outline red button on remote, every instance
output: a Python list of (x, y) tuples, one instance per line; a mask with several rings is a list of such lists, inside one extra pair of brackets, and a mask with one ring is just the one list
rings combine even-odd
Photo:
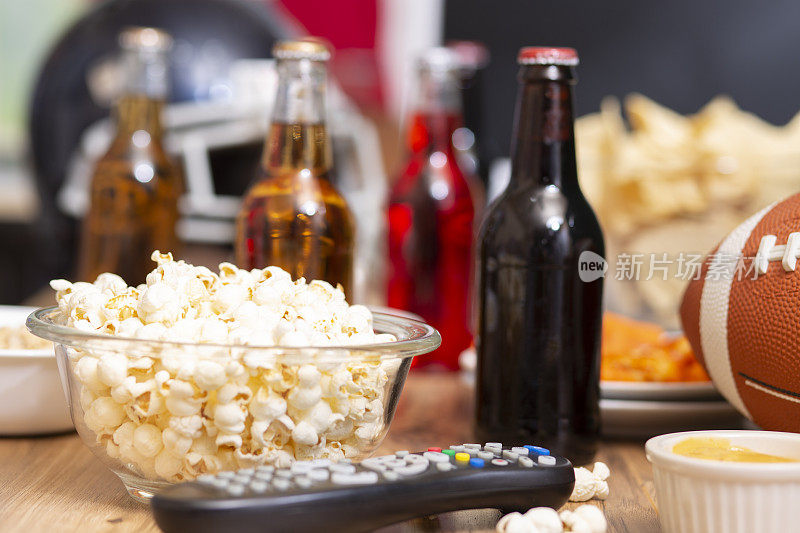
[(442, 448), (438, 447), (429, 447), (427, 451), (434, 452), (442, 452)]

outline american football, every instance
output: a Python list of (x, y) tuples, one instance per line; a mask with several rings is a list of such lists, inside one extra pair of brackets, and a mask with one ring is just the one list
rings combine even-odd
[(700, 271), (687, 287), (680, 309), (682, 325), (698, 359), (704, 366), (720, 393), (742, 413), (764, 429), (800, 432), (800, 274), (797, 270), (797, 259), (800, 254), (800, 195), (795, 195), (763, 209), (738, 226), (705, 258)]

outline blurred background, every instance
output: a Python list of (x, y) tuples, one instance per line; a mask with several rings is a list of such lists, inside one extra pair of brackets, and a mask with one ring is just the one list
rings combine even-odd
[[(276, 39), (309, 34), (326, 38), (335, 50), (331, 65), (330, 126), (337, 169), (334, 178), (353, 209), (359, 227), (356, 267), (357, 300), (384, 304), (381, 269), (385, 267), (384, 204), (406, 154), (404, 139), (416, 79), (415, 58), (431, 47), (461, 40), (471, 70), (462, 80), (465, 125), (470, 132), (461, 144), (491, 198), (501, 190), (509, 172), (508, 155), (516, 87), (516, 51), (525, 44), (572, 46), (580, 53), (577, 138), (582, 186), (604, 224), (610, 252), (704, 252), (753, 209), (797, 190), (800, 180), (800, 123), (791, 121), (798, 111), (800, 34), (795, 30), (800, 5), (784, 0), (760, 4), (747, 1), (643, 3), (618, 1), (573, 3), (460, 0), (281, 0), (33, 0), (0, 3), (0, 251), (0, 303), (20, 303), (43, 289), (50, 278), (70, 276), (75, 270), (76, 230), (87, 207), (87, 189), (93, 163), (104, 153), (114, 129), (108, 119), (119, 82), (117, 35), (127, 25), (162, 27), (173, 36), (169, 105), (165, 113), (167, 148), (183, 169), (187, 185), (178, 233), (191, 259), (212, 264), (232, 254), (233, 222), (240, 198), (255, 174), (269, 120), (276, 80), (269, 53)], [(655, 281), (632, 288), (621, 281), (608, 295), (614, 308), (672, 326), (681, 280)]]

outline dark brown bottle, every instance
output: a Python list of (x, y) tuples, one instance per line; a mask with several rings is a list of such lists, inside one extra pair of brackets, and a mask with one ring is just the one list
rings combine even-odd
[(507, 189), (495, 202), (484, 219), (479, 238), (479, 289), (477, 347), (478, 352), (476, 430), (479, 441), (499, 441), (514, 445), (531, 444), (544, 446), (580, 465), (593, 459), (600, 428), (599, 411), (599, 346), (601, 330), (602, 277), (583, 282), (578, 263), (604, 254), (604, 241), (598, 221), (580, 190), (577, 176), (573, 124), (572, 90), (576, 82), (573, 68), (578, 62), (576, 51), (566, 48), (528, 48), (520, 50), (519, 91), (512, 148), (512, 176)]
[(314, 40), (280, 41), (272, 51), (278, 62), (278, 89), (270, 130), (265, 144), (259, 176), (246, 194), (237, 218), (236, 259), (238, 266), (249, 269), (278, 266), (289, 272), (294, 278), (321, 279), (334, 285), (341, 284), (347, 296), (351, 297), (355, 230), (352, 215), (345, 200), (330, 181), (332, 162), (331, 147), (325, 123), (325, 104), (326, 63), (331, 54), (324, 45)]
[(149, 256), (153, 250), (177, 253), (176, 225), (178, 218), (178, 200), (183, 188), (181, 171), (167, 156), (162, 143), (161, 114), (167, 89), (167, 70), (166, 53), (171, 45), (171, 37), (154, 28), (131, 28), (121, 33), (125, 86), (115, 108), (116, 133), (107, 152), (96, 164), (90, 187), (90, 208), (83, 222), (78, 265), (79, 280), (92, 282), (102, 272), (112, 272), (122, 276), (127, 283), (134, 285), (144, 282), (147, 274), (154, 266)]

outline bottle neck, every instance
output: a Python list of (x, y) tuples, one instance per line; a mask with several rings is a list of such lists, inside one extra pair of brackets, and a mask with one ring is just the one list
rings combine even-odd
[(568, 67), (549, 65), (532, 65), (521, 67), (519, 76), (520, 86), (516, 108), (512, 152), (512, 172), (510, 187), (525, 185), (554, 185), (564, 190), (578, 189), (574, 134), (573, 100), (572, 89), (576, 82), (572, 69)]
[(270, 131), (266, 141), (263, 163), (269, 174), (308, 169), (318, 176), (331, 168), (331, 148), (325, 124), (326, 113), (325, 104), (326, 69), (325, 63), (306, 59), (285, 59), (278, 61), (278, 87)]
[(128, 139), (136, 132), (142, 130), (148, 133), (150, 138), (160, 139), (163, 132), (161, 116), (168, 88), (166, 55), (164, 51), (157, 51), (146, 49), (130, 49), (124, 51), (122, 59), (124, 82), (123, 91), (115, 106), (115, 117), (117, 125), (117, 139)]
[(163, 100), (156, 100), (141, 94), (125, 94), (116, 102), (115, 117), (117, 125), (116, 140), (124, 140), (131, 139), (136, 132), (143, 131), (148, 134), (148, 139), (160, 140), (163, 135), (161, 116), (164, 104)]
[(421, 69), (419, 75), (419, 85), (415, 108), (409, 128), (408, 141), (410, 150), (415, 153), (423, 150), (448, 152), (452, 150), (452, 135), (455, 130), (463, 125), (462, 110), (462, 97), (456, 70), (431, 70)]

